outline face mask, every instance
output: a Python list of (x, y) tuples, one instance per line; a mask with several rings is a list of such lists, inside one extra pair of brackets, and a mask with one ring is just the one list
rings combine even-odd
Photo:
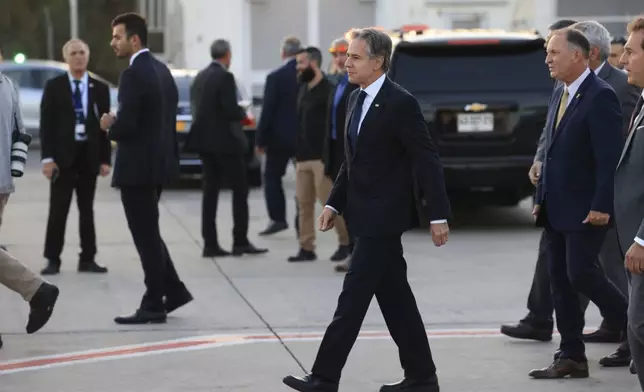
[(309, 82), (315, 78), (315, 74), (314, 70), (310, 67), (307, 67), (307, 68), (303, 70), (298, 74), (298, 78), (300, 82), (304, 83), (308, 83)]

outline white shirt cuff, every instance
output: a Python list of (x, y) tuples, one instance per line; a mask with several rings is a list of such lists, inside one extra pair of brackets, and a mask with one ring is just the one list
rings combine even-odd
[(46, 163), (50, 163), (54, 162), (53, 158), (46, 158), (42, 159), (41, 163), (46, 164)]
[(330, 205), (326, 205), (325, 208), (327, 208), (333, 211), (337, 214), (339, 214), (337, 210), (331, 206)]
[(636, 237), (635, 236), (634, 241), (641, 246), (644, 246), (644, 240), (638, 237)]
[(446, 219), (443, 219), (439, 220), (434, 220), (429, 223), (433, 224), (437, 224), (446, 223), (447, 221)]

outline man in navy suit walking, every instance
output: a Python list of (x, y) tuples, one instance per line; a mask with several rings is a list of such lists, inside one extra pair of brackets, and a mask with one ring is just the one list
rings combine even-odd
[(590, 45), (583, 33), (570, 29), (563, 29), (555, 32), (548, 43), (546, 60), (552, 76), (563, 83), (552, 94), (546, 125), (546, 148), (544, 164), (538, 185), (534, 214), (537, 218), (537, 225), (546, 227), (549, 268), (558, 329), (561, 335), (560, 347), (553, 363), (548, 368), (530, 371), (530, 376), (536, 378), (587, 378), (589, 374), (583, 339), (584, 315), (581, 309), (578, 293), (582, 293), (598, 306), (604, 319), (612, 328), (625, 332), (627, 300), (609, 280), (595, 262), (608, 229), (612, 223), (614, 174), (622, 147), (622, 115), (620, 103), (613, 89), (588, 68)]

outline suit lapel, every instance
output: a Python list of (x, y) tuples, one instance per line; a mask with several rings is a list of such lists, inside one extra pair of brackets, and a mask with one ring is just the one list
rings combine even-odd
[(617, 166), (618, 167), (620, 166), (627, 152), (630, 147), (630, 145), (638, 127), (644, 118), (644, 109), (642, 109), (635, 118), (629, 130), (629, 133)]
[[(352, 93), (348, 99), (348, 108), (347, 113), (345, 118), (344, 131), (344, 140), (346, 161), (351, 162), (353, 155), (348, 136), (348, 128), (350, 120), (354, 112), (357, 99), (358, 93)], [(357, 89), (353, 92), (360, 90)]]
[[(597, 77), (591, 72), (586, 78), (580, 86), (566, 109), (564, 115), (555, 130), (554, 128), (554, 132), (550, 146), (552, 146), (557, 138), (561, 132), (566, 123), (573, 114), (575, 109), (579, 103), (584, 98), (586, 90), (591, 83), (591, 80)], [(554, 113), (553, 126), (556, 121), (557, 112)], [(562, 96), (563, 94), (563, 88), (562, 90)], [(557, 110), (559, 106), (558, 104)]]
[(353, 155), (354, 160), (360, 149), (361, 139), (364, 138), (365, 134), (369, 132), (372, 125), (377, 119), (382, 111), (386, 98), (387, 92), (389, 88), (390, 80), (386, 77), (384, 82), (379, 91), (376, 95), (368, 108), (361, 125), (359, 129), (356, 145), (356, 150)]
[(86, 117), (88, 118), (93, 115), (97, 117), (97, 119), (99, 118), (97, 114), (97, 113), (94, 112), (95, 105), (94, 96), (94, 80), (90, 77), (88, 77), (87, 96), (87, 115)]

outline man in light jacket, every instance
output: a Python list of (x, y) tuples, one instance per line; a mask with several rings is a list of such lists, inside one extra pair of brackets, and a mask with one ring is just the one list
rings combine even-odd
[[(0, 247), (0, 283), (13, 291), (21, 295), (25, 301), (29, 302), (31, 308), (27, 328), (27, 333), (34, 333), (44, 326), (50, 318), (60, 290), (55, 286), (47, 282), (13, 257), (5, 250)], [(15, 189), (11, 169), (11, 151), (15, 133), (24, 133), (24, 127), (20, 110), (18, 92), (13, 83), (8, 77), (0, 73), (0, 221), (1, 225), (3, 212), (10, 195)], [(2, 347), (2, 341), (0, 337), (0, 347)], [(2, 56), (0, 51), (0, 61), (2, 61)]]

